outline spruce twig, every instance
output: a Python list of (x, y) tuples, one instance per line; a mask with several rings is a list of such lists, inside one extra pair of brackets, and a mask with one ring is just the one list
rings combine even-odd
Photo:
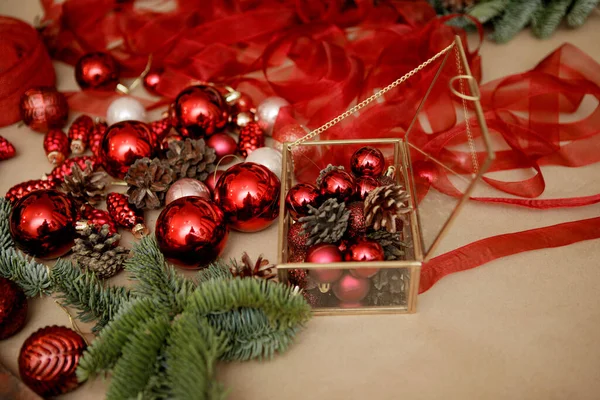
[(540, 38), (548, 38), (556, 30), (567, 13), (567, 10), (573, 0), (552, 0), (547, 6), (540, 5), (538, 11), (535, 12), (532, 18), (532, 30), (535, 35)]
[(510, 0), (489, 0), (487, 1), (483, 1), (477, 4), (469, 10), (468, 14), (475, 18), (483, 24), (497, 17), (502, 14), (508, 4)]
[(584, 23), (589, 16), (600, 3), (600, 0), (575, 0), (567, 16), (566, 20), (569, 27), (574, 28), (579, 27), (584, 24)]
[(4, 199), (0, 199), (0, 250), (7, 250), (15, 245), (10, 234), (9, 221), (11, 210), (11, 204), (8, 200)]
[(542, 4), (542, 0), (529, 0), (525, 1), (521, 0), (510, 0), (510, 2), (507, 6), (504, 13), (494, 24), (495, 31), (493, 37), (498, 43), (505, 43), (512, 39), (515, 35), (529, 24), (534, 13)]
[(52, 290), (52, 284), (49, 277), (48, 270), (43, 264), (37, 263), (34, 259), (30, 259), (18, 252), (13, 248), (9, 248), (5, 250), (0, 248), (0, 276), (11, 280), (21, 287), (27, 297), (32, 297), (51, 294)]

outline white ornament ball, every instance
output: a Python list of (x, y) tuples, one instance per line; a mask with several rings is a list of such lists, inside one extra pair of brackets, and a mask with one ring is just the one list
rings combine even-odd
[(144, 107), (140, 102), (133, 98), (124, 96), (113, 101), (108, 108), (106, 118), (107, 123), (110, 125), (123, 121), (132, 120), (146, 122), (146, 112)]
[(256, 113), (256, 118), (260, 127), (262, 128), (266, 135), (271, 136), (273, 128), (281, 107), (285, 107), (290, 105), (288, 101), (280, 97), (269, 97), (264, 100), (258, 105)]
[(281, 179), (282, 171), (282, 153), (275, 149), (268, 147), (263, 147), (255, 150), (251, 152), (248, 156), (245, 161), (248, 162), (253, 162), (265, 166)]

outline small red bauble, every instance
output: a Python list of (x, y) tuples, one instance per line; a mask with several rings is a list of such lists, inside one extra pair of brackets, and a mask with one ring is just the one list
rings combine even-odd
[(236, 140), (232, 137), (225, 133), (218, 133), (213, 135), (206, 140), (206, 145), (214, 149), (218, 160), (219, 161), (226, 156), (234, 155), (237, 150), (237, 144)]
[(234, 103), (232, 106), (232, 114), (236, 114), (246, 112), (255, 112), (255, 106), (253, 101), (251, 97), (247, 94), (242, 92), (240, 96)]
[(248, 157), (249, 154), (255, 150), (264, 146), (265, 140), (265, 136), (263, 131), (260, 127), (257, 122), (250, 122), (243, 127), (242, 127), (239, 134), (238, 149), (239, 153), (244, 157)]
[[(342, 255), (337, 246), (332, 244), (318, 244), (311, 247), (308, 251), (305, 262), (323, 264), (342, 261)], [(309, 269), (309, 275), (312, 276), (318, 283), (331, 283), (337, 281), (342, 274), (342, 269), (323, 269)]]
[(346, 234), (347, 237), (351, 238), (364, 236), (367, 230), (366, 221), (364, 213), (364, 202), (354, 202), (349, 204), (346, 208), (350, 212)]
[(362, 300), (366, 297), (370, 290), (370, 281), (366, 279), (358, 278), (351, 275), (344, 275), (341, 279), (333, 284), (333, 292), (336, 297), (343, 302), (352, 303), (360, 302)]
[(292, 187), (288, 192), (285, 200), (286, 208), (293, 219), (297, 220), (301, 217), (308, 215), (308, 206), (318, 207), (319, 194), (319, 190), (313, 185), (305, 183), (301, 183)]
[(20, 376), (24, 383), (38, 394), (46, 398), (60, 395), (68, 392), (78, 387), (79, 383), (76, 374), (78, 363), (87, 346), (83, 338), (76, 332), (68, 328), (60, 326), (53, 326), (40, 329), (32, 334), (22, 345), (18, 360)]
[(163, 70), (161, 69), (152, 69), (143, 77), (143, 85), (146, 90), (151, 94), (156, 95), (160, 95), (156, 90), (162, 78)]
[(385, 168), (385, 159), (382, 152), (380, 150), (373, 147), (366, 146), (359, 149), (352, 155), (350, 162), (351, 168), (353, 173), (358, 176), (369, 176), (377, 178), (381, 176)]
[(14, 157), (14, 156), (16, 152), (14, 146), (6, 139), (2, 136), (0, 136), (0, 161), (6, 160), (11, 158)]
[(369, 176), (355, 177), (357, 196), (360, 200), (365, 200), (369, 193), (376, 188), (380, 186), (379, 182), (374, 178)]
[(224, 215), (220, 208), (213, 203), (196, 196), (191, 196), (178, 199), (168, 204), (158, 217), (155, 230), (156, 237), (160, 250), (168, 260), (183, 267), (192, 269), (204, 267), (214, 261), (220, 254), (225, 246), (228, 235), (228, 231)]
[(38, 190), (25, 196), (14, 205), (10, 217), (10, 231), (15, 244), (27, 254), (44, 259), (54, 259), (66, 254), (73, 246), (75, 234), (75, 225), (77, 214), (74, 204), (68, 196), (56, 190)]
[(215, 201), (225, 213), (229, 224), (233, 229), (244, 232), (256, 232), (266, 228), (279, 216), (279, 209), (280, 182), (277, 176), (266, 167), (255, 163), (245, 162), (230, 167), (219, 179), (215, 188), (214, 195)]
[(78, 61), (75, 67), (75, 77), (77, 82), (82, 89), (91, 89), (113, 91), (119, 82), (119, 68), (114, 58), (110, 54), (99, 52), (87, 54), (81, 57)]
[(143, 210), (137, 208), (132, 204), (130, 204), (126, 195), (119, 193), (112, 192), (107, 195), (106, 202), (107, 210), (111, 218), (120, 226), (130, 230), (136, 238), (139, 238), (148, 233), (148, 230), (144, 223)]
[(147, 124), (137, 121), (123, 121), (110, 126), (106, 132), (101, 144), (101, 157), (104, 169), (112, 176), (121, 179), (123, 179), (129, 168), (138, 158), (151, 157), (153, 153), (153, 145), (150, 130)]
[(215, 170), (214, 172), (210, 173), (206, 180), (204, 182), (214, 195), (215, 188), (220, 178), (225, 172), (224, 170)]
[(345, 202), (355, 195), (356, 191), (356, 185), (353, 176), (347, 172), (341, 169), (335, 169), (330, 171), (322, 177), (320, 188), (320, 192), (323, 198), (335, 198), (340, 201)]
[(94, 129), (94, 123), (91, 117), (87, 115), (81, 115), (69, 126), (68, 136), (70, 143), (70, 148), (73, 153), (77, 155), (82, 154), (86, 149), (93, 131)]
[(46, 87), (28, 89), (22, 96), (20, 100), (20, 112), (23, 122), (33, 130), (40, 132), (46, 132), (52, 128), (62, 128), (66, 123), (68, 116), (68, 104), (64, 95), (53, 88)]
[(0, 277), (0, 341), (8, 338), (21, 330), (25, 323), (27, 315), (28, 304), (27, 299), (22, 289), (16, 284), (10, 280)]
[(52, 189), (56, 187), (60, 182), (59, 180), (52, 178), (46, 179), (31, 180), (29, 181), (23, 182), (14, 186), (9, 189), (5, 196), (6, 199), (12, 203), (13, 203), (32, 192), (45, 189)]
[(209, 86), (198, 85), (189, 87), (179, 93), (174, 102), (170, 111), (173, 125), (177, 131), (185, 137), (200, 138), (222, 131), (225, 127), (228, 121), (229, 115), (228, 111), (229, 107), (223, 97), (217, 89)]
[(58, 166), (62, 164), (70, 154), (70, 149), (68, 137), (61, 129), (50, 129), (45, 135), (43, 145), (48, 160), (53, 166)]

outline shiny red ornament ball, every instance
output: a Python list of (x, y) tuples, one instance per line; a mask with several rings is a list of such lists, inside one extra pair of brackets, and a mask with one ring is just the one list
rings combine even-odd
[(341, 202), (346, 202), (356, 194), (356, 184), (353, 176), (344, 170), (340, 169), (334, 169), (325, 174), (322, 178), (320, 186), (320, 194), (325, 198), (335, 198)]
[(385, 260), (385, 257), (383, 248), (377, 241), (365, 238), (360, 238), (350, 245), (347, 250), (345, 256), (346, 261), (366, 262), (375, 261), (381, 261)]
[(75, 77), (78, 84), (83, 90), (90, 89), (103, 90), (110, 91), (115, 90), (119, 81), (119, 68), (117, 63), (113, 57), (108, 53), (97, 52), (87, 54), (81, 57), (76, 64), (75, 69)]
[(0, 136), (0, 161), (6, 160), (11, 158), (15, 156), (16, 152), (15, 148), (14, 147), (11, 142), (10, 142), (2, 136)]
[(382, 152), (374, 147), (367, 146), (359, 149), (351, 156), (350, 164), (352, 172), (357, 176), (369, 176), (377, 178), (381, 176), (385, 168), (385, 159)]
[(220, 178), (225, 172), (224, 170), (215, 170), (215, 171), (209, 174), (207, 178), (204, 182), (214, 195), (217, 183), (218, 182)]
[(6, 339), (20, 331), (24, 325), (26, 321), (28, 306), (27, 299), (22, 289), (12, 281), (0, 276), (0, 340)]
[(38, 394), (46, 398), (60, 395), (68, 392), (78, 387), (79, 383), (76, 374), (78, 363), (87, 346), (83, 338), (73, 330), (62, 326), (51, 326), (40, 329), (32, 334), (22, 345), (18, 359), (19, 371), (21, 378), (25, 384)]
[(214, 195), (215, 201), (225, 213), (229, 226), (236, 230), (244, 232), (256, 232), (266, 228), (273, 223), (279, 214), (280, 181), (278, 177), (266, 167), (256, 163), (246, 162), (231, 166), (219, 179), (215, 188)]
[(225, 246), (228, 236), (228, 230), (225, 220), (225, 215), (217, 205), (199, 197), (191, 196), (175, 200), (166, 206), (157, 219), (155, 231), (157, 241), (161, 251), (169, 261), (188, 269), (202, 268), (214, 261), (221, 253)]
[(226, 127), (229, 117), (229, 107), (220, 92), (215, 88), (208, 86), (199, 85), (189, 87), (180, 92), (172, 105), (170, 113), (172, 118), (172, 124), (179, 133), (185, 137), (198, 138), (202, 138), (221, 131)]
[[(301, 223), (295, 223), (290, 226), (288, 230), (288, 247), (291, 253), (298, 254), (302, 253), (306, 255), (306, 253), (310, 247), (306, 244), (309, 237), (309, 233), (304, 231)], [(304, 257), (298, 261), (304, 261)]]
[[(308, 251), (305, 262), (323, 264), (342, 261), (342, 255), (337, 246), (332, 244), (318, 244), (311, 247)], [(342, 276), (342, 270), (340, 269), (322, 268), (324, 269), (309, 269), (309, 275), (311, 276), (319, 283), (331, 283), (336, 281)]]
[(357, 303), (364, 299), (368, 294), (370, 290), (370, 280), (355, 277), (351, 275), (344, 275), (343, 277), (333, 284), (333, 294), (340, 300), (347, 303)]
[(368, 176), (355, 177), (356, 187), (356, 197), (361, 200), (365, 200), (369, 193), (373, 190), (380, 186), (380, 183), (375, 178)]
[(130, 204), (126, 195), (120, 193), (112, 192), (107, 195), (106, 201), (107, 209), (110, 216), (116, 223), (118, 225), (131, 231), (135, 238), (140, 238), (149, 232), (145, 225), (144, 220), (143, 210), (137, 208), (132, 204)]
[(144, 76), (143, 81), (143, 86), (150, 94), (158, 96), (161, 95), (157, 92), (157, 88), (162, 78), (163, 70), (159, 68), (155, 69), (152, 69)]
[(68, 104), (64, 95), (53, 88), (49, 87), (40, 87), (27, 90), (22, 96), (20, 100), (20, 111), (21, 117), (24, 123), (33, 130), (40, 132), (45, 132), (53, 128), (60, 129), (66, 124), (68, 116)]
[(109, 225), (109, 235), (113, 235), (118, 233), (117, 227), (115, 222), (108, 212), (103, 210), (97, 209), (87, 204), (85, 204), (80, 212), (80, 218), (76, 224), (76, 229), (79, 231), (83, 230), (88, 227), (92, 227), (99, 230), (105, 225)]
[(50, 129), (45, 135), (43, 145), (48, 161), (55, 166), (61, 165), (68, 157), (70, 153), (69, 139), (63, 131), (59, 129)]
[[(214, 149), (217, 157), (218, 161), (222, 160), (224, 157), (234, 155), (237, 150), (237, 143), (235, 139), (226, 133), (216, 133), (208, 138), (206, 141), (206, 145)], [(229, 160), (233, 162), (233, 157), (230, 157)]]
[(54, 189), (61, 181), (52, 177), (48, 179), (29, 180), (16, 185), (10, 188), (4, 197), (10, 202), (14, 204), (18, 200), (32, 192), (40, 190), (49, 189)]
[(83, 153), (86, 149), (94, 129), (94, 122), (90, 116), (86, 115), (81, 115), (70, 125), (68, 132), (68, 138), (70, 142), (70, 148), (73, 154), (79, 155)]
[(74, 203), (68, 196), (56, 190), (51, 189), (32, 192), (16, 202), (9, 217), (11, 234), (16, 246), (29, 255), (45, 259), (52, 259), (57, 258), (69, 252), (74, 242), (77, 213)]
[(319, 199), (319, 190), (313, 185), (305, 183), (301, 183), (292, 187), (288, 192), (286, 196), (285, 203), (287, 209), (292, 219), (297, 220), (301, 217), (308, 215), (309, 210), (308, 207), (309, 205), (316, 208), (318, 207)]
[(353, 202), (346, 206), (346, 208), (350, 213), (348, 223), (348, 227), (345, 235), (349, 238), (361, 237), (365, 235), (367, 230), (366, 220), (364, 213), (364, 202)]
[(119, 179), (123, 179), (130, 166), (138, 159), (152, 156), (154, 150), (150, 130), (147, 124), (137, 121), (124, 121), (111, 125), (106, 132), (101, 144), (101, 158), (104, 168), (108, 174)]
[(256, 108), (254, 103), (251, 97), (247, 94), (242, 92), (240, 96), (234, 103), (232, 106), (232, 114), (236, 114), (246, 112), (255, 112)]

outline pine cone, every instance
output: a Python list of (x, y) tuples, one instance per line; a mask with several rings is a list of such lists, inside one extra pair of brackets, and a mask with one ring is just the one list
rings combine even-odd
[(411, 211), (411, 209), (408, 205), (409, 194), (399, 185), (387, 185), (376, 188), (365, 198), (365, 210), (366, 224), (376, 230), (384, 229), (391, 233), (395, 233), (397, 229), (396, 224), (396, 219), (402, 215)]
[(73, 248), (73, 258), (78, 264), (83, 269), (94, 272), (99, 278), (109, 278), (113, 276), (121, 270), (125, 261), (129, 255), (129, 250), (117, 245), (120, 238), (119, 234), (110, 235), (110, 227), (106, 224), (99, 230), (89, 227), (81, 232), (81, 237), (75, 239), (75, 244)]
[(242, 260), (241, 264), (234, 262), (230, 269), (231, 272), (234, 277), (245, 278), (261, 278), (267, 280), (271, 280), (276, 279), (277, 275), (275, 266), (269, 263), (268, 259), (263, 259), (262, 255), (258, 257), (255, 263), (253, 263), (247, 253), (242, 253)]
[(84, 202), (88, 202), (91, 204), (98, 204), (105, 196), (105, 188), (107, 184), (107, 173), (100, 171), (95, 172), (91, 161), (86, 161), (84, 170), (78, 163), (71, 164), (71, 175), (65, 175), (60, 190), (68, 194), (75, 199)]
[(127, 193), (129, 197), (129, 202), (133, 204), (140, 209), (144, 208), (155, 209), (161, 207), (168, 189), (176, 177), (173, 171), (167, 163), (156, 158), (152, 160), (147, 158), (143, 158), (135, 161), (130, 167), (124, 179), (129, 186)]
[(334, 243), (340, 240), (344, 234), (348, 226), (348, 222), (350, 213), (346, 208), (344, 203), (338, 203), (337, 199), (332, 198), (327, 200), (318, 208), (308, 205), (309, 209), (309, 215), (299, 219), (303, 229), (309, 235), (305, 245), (310, 246), (320, 243)]
[(179, 178), (194, 178), (203, 181), (207, 178), (209, 173), (213, 172), (215, 169), (216, 154), (214, 149), (207, 146), (203, 139), (195, 140), (186, 137), (185, 141), (173, 141), (169, 143), (169, 149), (166, 154), (167, 160), (169, 164), (173, 169)]
[(387, 261), (400, 260), (404, 259), (405, 253), (404, 249), (407, 247), (407, 244), (402, 242), (400, 233), (391, 233), (385, 230), (381, 230), (379, 231), (372, 232), (367, 235), (368, 238), (375, 240), (382, 246), (384, 250), (385, 258)]
[(258, 123), (252, 121), (245, 126), (241, 128), (239, 135), (238, 148), (239, 153), (245, 158), (253, 151), (259, 148), (264, 146), (265, 136), (263, 131), (260, 127)]
[(346, 169), (342, 166), (335, 166), (331, 164), (330, 163), (327, 167), (321, 170), (317, 179), (316, 182), (317, 187), (320, 187), (322, 180), (325, 175), (331, 171), (336, 170), (344, 170)]
[(365, 301), (366, 305), (374, 306), (407, 305), (407, 295), (410, 284), (410, 269), (406, 268), (382, 268), (376, 275), (371, 278), (371, 289)]

